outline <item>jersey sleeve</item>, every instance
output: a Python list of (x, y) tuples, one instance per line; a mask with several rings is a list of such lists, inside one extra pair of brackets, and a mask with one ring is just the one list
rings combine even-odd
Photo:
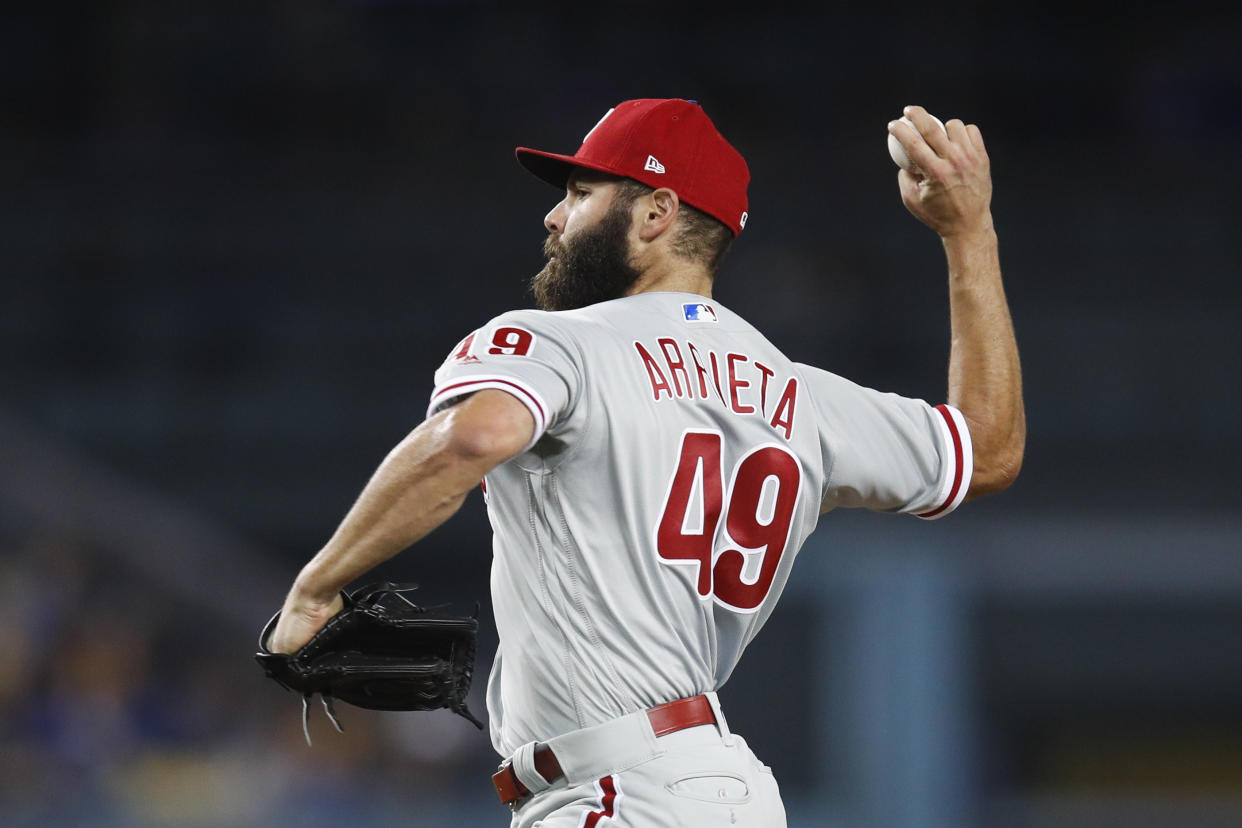
[(450, 406), (465, 396), (484, 389), (497, 389), (509, 393), (527, 407), (536, 422), (533, 437), (524, 450), (529, 450), (548, 431), (564, 420), (576, 401), (581, 384), (580, 362), (568, 336), (557, 328), (549, 313), (537, 311), (513, 311), (497, 317), (461, 341), (435, 374), (435, 385), (427, 411), (428, 417)]
[(857, 507), (914, 514), (923, 519), (935, 519), (948, 514), (960, 504), (970, 485), (973, 457), (970, 435), (962, 414), (950, 405), (932, 406), (923, 401), (868, 389), (818, 368), (798, 366), (807, 381), (819, 419), (820, 445), (826, 472), (822, 505), (823, 512), (836, 507)]

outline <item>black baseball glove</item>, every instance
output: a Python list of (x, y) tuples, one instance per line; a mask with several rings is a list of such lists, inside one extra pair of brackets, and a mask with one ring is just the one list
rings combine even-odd
[(262, 630), (256, 659), (267, 675), (286, 688), (303, 695), (303, 726), (309, 744), (308, 715), (310, 697), (319, 692), (326, 712), (338, 731), (342, 729), (332, 704), (334, 698), (364, 708), (383, 710), (433, 710), (447, 707), (482, 729), (484, 725), (471, 714), (465, 703), (473, 672), (478, 623), (477, 606), (473, 617), (450, 616), (422, 608), (404, 596), (417, 586), (379, 583), (342, 594), (344, 608), (295, 654), (279, 654), (270, 652), (266, 644), (280, 617), (279, 611)]

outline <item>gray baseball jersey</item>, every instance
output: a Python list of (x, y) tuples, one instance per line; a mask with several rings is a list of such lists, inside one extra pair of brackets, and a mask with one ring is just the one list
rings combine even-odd
[(500, 644), (487, 692), (493, 742), (499, 753), (669, 701), (717, 689), (728, 679), (743, 651), (768, 618), (786, 584), (795, 556), (823, 513), (840, 505), (941, 517), (962, 501), (971, 475), (971, 443), (965, 423), (957, 410), (867, 389), (825, 371), (790, 361), (750, 324), (715, 301), (691, 293), (645, 293), (566, 312), (514, 311), (498, 317), (463, 340), (437, 373), (429, 415), (476, 390), (504, 389), (527, 406), (535, 421), (535, 434), (526, 451), (488, 473), (484, 484), (494, 537), (492, 592)]

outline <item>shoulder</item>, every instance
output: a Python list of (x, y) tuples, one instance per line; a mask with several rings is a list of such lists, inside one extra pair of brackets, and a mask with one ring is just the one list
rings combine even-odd
[(484, 326), (483, 330), (495, 331), (505, 328), (512, 328), (524, 330), (554, 338), (571, 338), (579, 334), (585, 328), (597, 322), (579, 311), (546, 311), (535, 309), (519, 309), (507, 311), (493, 318)]
[(577, 337), (576, 326), (561, 314), (533, 309), (520, 309), (505, 312), (492, 318), (469, 334), (455, 349), (446, 362), (476, 362), (491, 356), (531, 356), (550, 350), (574, 350)]
[(648, 330), (674, 331), (702, 325), (741, 332), (763, 339), (762, 335), (746, 321), (714, 300), (690, 294), (655, 292), (619, 298), (572, 310), (560, 311), (547, 311), (532, 309), (511, 310), (493, 318), (478, 330), (495, 339), (505, 329), (516, 329), (557, 341), (569, 346), (575, 343), (597, 343), (601, 338), (616, 337), (623, 339)]
[(795, 369), (803, 378), (809, 382), (823, 385), (828, 387), (845, 388), (849, 389), (862, 387), (858, 383), (819, 367), (795, 361), (793, 365)]
[(594, 341), (615, 331), (625, 331), (634, 327), (635, 320), (642, 316), (641, 303), (634, 301), (638, 297), (627, 297), (572, 310), (560, 311), (546, 311), (534, 309), (511, 310), (490, 320), (481, 330), (488, 331), (493, 337), (505, 329), (525, 330), (535, 336), (558, 342), (568, 347), (587, 341)]
[(913, 406), (930, 411), (931, 407), (926, 401), (909, 397), (893, 392), (876, 389), (818, 367), (800, 363), (794, 363), (795, 368), (810, 389), (814, 404), (825, 411), (840, 414), (844, 408), (855, 409), (859, 406), (897, 408)]

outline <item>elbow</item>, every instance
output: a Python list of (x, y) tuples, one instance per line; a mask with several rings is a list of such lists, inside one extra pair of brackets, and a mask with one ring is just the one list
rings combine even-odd
[(986, 495), (998, 493), (1008, 488), (1017, 480), (1022, 464), (1022, 457), (1020, 453), (1014, 458), (1004, 459), (977, 465), (973, 473), (967, 496), (968, 500)]
[(1003, 447), (981, 451), (977, 446), (974, 455), (974, 467), (966, 500), (1003, 491), (1011, 486), (1018, 477), (1024, 461), (1025, 436), (1024, 432), (1014, 435)]

